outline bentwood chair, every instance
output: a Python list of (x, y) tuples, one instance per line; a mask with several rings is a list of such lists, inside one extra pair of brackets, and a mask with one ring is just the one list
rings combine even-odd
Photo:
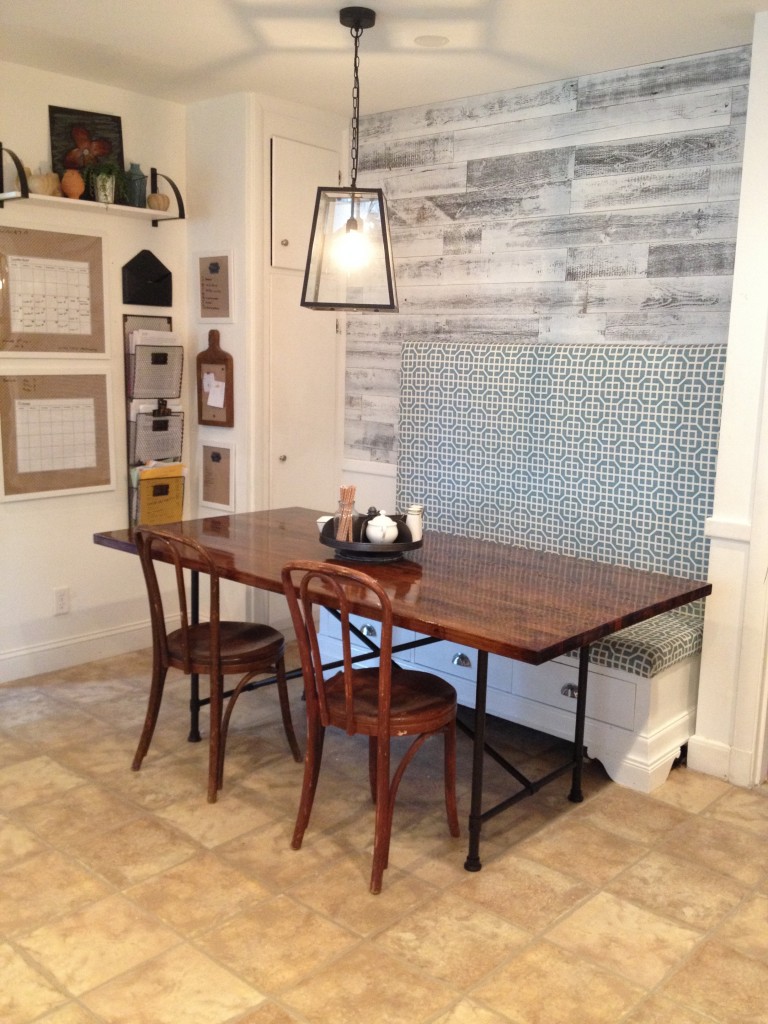
[[(427, 738), (442, 732), (444, 739), (444, 793), (450, 835), (460, 835), (456, 801), (456, 691), (449, 683), (430, 673), (403, 669), (392, 662), (392, 612), (390, 600), (378, 582), (357, 569), (323, 562), (293, 561), (283, 566), (282, 579), (296, 634), (304, 680), (308, 736), (300, 804), (291, 847), (299, 850), (309, 821), (318, 782), (326, 728), (333, 726), (350, 735), (368, 735), (368, 770), (371, 793), (375, 806), (375, 830), (370, 892), (379, 894), (388, 860), (394, 806), (398, 787), (409, 762)], [(325, 680), (312, 606), (319, 601), (339, 610), (343, 653), (343, 668)], [(351, 612), (372, 612), (382, 621), (379, 666), (356, 668), (351, 660), (350, 617)], [(391, 737), (415, 736), (390, 779)]]
[[(197, 674), (208, 675), (210, 682), (210, 716), (208, 802), (214, 802), (223, 783), (224, 755), (229, 722), (237, 698), (258, 674), (267, 674), (276, 678), (283, 725), (294, 760), (300, 763), (301, 757), (292, 722), (285, 675), (283, 635), (268, 625), (220, 619), (220, 578), (212, 558), (200, 544), (191, 538), (155, 528), (138, 527), (134, 534), (148, 591), (153, 639), (153, 667), (146, 717), (132, 767), (137, 772), (149, 748), (158, 717), (168, 668), (173, 666), (188, 675)], [(185, 571), (195, 570), (209, 576), (210, 590), (208, 622), (198, 623), (189, 621)], [(168, 632), (156, 567), (157, 560), (170, 563), (174, 567), (181, 626)], [(238, 673), (242, 677), (230, 694), (224, 694), (224, 676)]]

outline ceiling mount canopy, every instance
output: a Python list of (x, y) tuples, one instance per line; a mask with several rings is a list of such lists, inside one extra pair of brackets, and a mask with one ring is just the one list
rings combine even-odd
[(380, 188), (357, 188), (360, 89), (359, 74), (359, 43), (363, 30), (375, 25), (375, 11), (364, 7), (346, 7), (339, 12), (340, 23), (349, 29), (354, 41), (354, 69), (353, 80), (350, 160), (351, 164), (351, 187), (319, 187), (317, 193), (302, 293), (301, 305), (312, 309), (363, 311), (398, 311), (386, 201)]

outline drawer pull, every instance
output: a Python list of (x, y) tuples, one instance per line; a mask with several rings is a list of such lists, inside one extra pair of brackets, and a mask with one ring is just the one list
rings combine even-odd
[(578, 685), (573, 683), (567, 683), (562, 686), (560, 691), (563, 696), (574, 699), (577, 699), (578, 695)]
[(376, 627), (369, 623), (366, 623), (361, 626), (361, 632), (363, 636), (371, 638), (377, 636), (377, 632)]
[(457, 667), (468, 668), (472, 668), (472, 663), (469, 657), (464, 652), (457, 652), (452, 659), (452, 664)]

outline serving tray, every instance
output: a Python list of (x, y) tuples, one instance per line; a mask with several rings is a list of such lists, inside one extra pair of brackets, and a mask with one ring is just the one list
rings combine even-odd
[(336, 551), (339, 557), (353, 560), (375, 562), (395, 561), (402, 558), (405, 553), (422, 547), (424, 540), (414, 541), (410, 539), (410, 532), (403, 522), (405, 516), (391, 516), (398, 524), (398, 540), (391, 543), (371, 543), (366, 540), (344, 541), (335, 539), (335, 523), (333, 518), (324, 524), (320, 536), (320, 542)]

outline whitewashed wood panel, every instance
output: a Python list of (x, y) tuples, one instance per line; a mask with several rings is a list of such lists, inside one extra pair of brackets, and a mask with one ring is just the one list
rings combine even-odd
[(441, 225), (429, 227), (416, 224), (410, 225), (392, 219), (390, 211), (390, 232), (394, 257), (420, 256), (439, 255), (444, 251), (445, 228)]
[(630, 241), (638, 239), (657, 240), (669, 239), (732, 238), (736, 235), (738, 203), (726, 202), (657, 208), (576, 214), (570, 216), (534, 218), (507, 222), (490, 221), (482, 224), (482, 248), (484, 252), (499, 252), (526, 247), (561, 247)]
[(575, 152), (574, 174), (576, 178), (643, 172), (711, 164), (740, 163), (743, 157), (744, 126), (732, 127), (700, 132), (689, 132), (674, 135), (648, 136), (626, 143), (615, 143), (578, 147)]
[[(470, 338), (473, 342), (490, 344), (502, 341), (535, 341), (539, 334), (540, 320), (538, 316), (448, 314), (450, 315), (410, 315), (402, 317), (398, 329), (400, 339), (447, 342), (464, 341)], [(388, 327), (382, 317), (382, 338), (386, 338)]]
[(742, 174), (742, 164), (723, 167), (715, 167), (711, 168), (709, 195), (709, 200), (714, 202), (729, 199), (738, 199), (740, 194)]
[(624, 69), (580, 77), (578, 83), (578, 106), (582, 108), (617, 104), (646, 97), (670, 95), (710, 88), (714, 85), (733, 85), (749, 83), (751, 46), (740, 47)]
[(559, 316), (541, 317), (539, 339), (542, 343), (553, 344), (588, 344), (604, 342), (606, 329), (606, 314), (582, 314), (574, 316)]
[(396, 458), (396, 427), (394, 423), (388, 422), (381, 423), (364, 421), (346, 421), (344, 452), (345, 458), (394, 463)]
[(392, 172), (376, 170), (358, 174), (357, 182), (360, 187), (369, 187), (381, 188), (388, 201), (401, 196), (413, 196), (465, 192), (467, 187), (467, 164), (463, 162), (458, 164), (443, 165), (433, 168), (412, 168), (399, 172)]
[(654, 207), (684, 203), (706, 203), (709, 197), (710, 167), (695, 167), (626, 175), (617, 175), (578, 179), (573, 182), (571, 196), (571, 212), (625, 208)]
[(735, 255), (735, 239), (715, 241), (659, 244), (650, 246), (648, 256), (648, 277), (679, 277), (732, 275)]
[[(524, 194), (511, 194), (506, 196), (490, 195), (483, 192), (473, 192), (460, 196), (454, 195), (423, 197), (411, 199), (394, 200), (389, 205), (391, 224), (422, 225), (450, 224), (451, 222), (490, 219), (497, 221), (510, 220), (519, 217), (551, 216), (568, 212), (571, 204), (571, 184), (567, 182), (558, 183), (530, 184)], [(513, 183), (509, 192), (517, 193)]]
[(455, 132), (452, 159), (469, 161), (483, 157), (568, 146), (591, 144), (619, 139), (638, 138), (653, 133), (669, 133), (726, 126), (730, 124), (731, 90), (721, 90), (713, 92), (658, 98), (611, 106), (580, 110), (571, 113)]
[(648, 257), (649, 245), (647, 241), (609, 245), (574, 247), (567, 250), (566, 279), (571, 280), (588, 279), (594, 277), (632, 277), (645, 276), (648, 269)]
[(745, 85), (732, 88), (732, 123), (737, 124), (743, 124), (746, 120), (748, 96), (748, 86)]
[(691, 277), (689, 278), (619, 279), (608, 278), (591, 280), (588, 284), (588, 297), (584, 308), (586, 312), (633, 312), (657, 309), (702, 310), (707, 309), (719, 312), (727, 312), (730, 307), (732, 284), (730, 277)]
[(457, 255), (461, 254), (478, 253), (482, 252), (482, 224), (477, 222), (466, 225), (462, 224), (445, 228), (443, 232), (443, 253), (448, 255), (453, 254)]
[(567, 147), (540, 152), (536, 151), (478, 159), (468, 162), (466, 180), (468, 189), (493, 190), (497, 191), (513, 188), (517, 190), (524, 189), (535, 183), (565, 182), (573, 177), (574, 149)]
[(730, 313), (713, 311), (693, 311), (665, 309), (658, 311), (612, 313), (606, 314), (605, 337), (606, 342), (711, 344), (722, 343), (727, 340)]
[(365, 115), (360, 120), (360, 137), (366, 144), (388, 138), (399, 138), (429, 134), (439, 131), (451, 131), (479, 124), (488, 125), (510, 120), (546, 116), (575, 109), (577, 96), (576, 79), (560, 81), (460, 99), (422, 105), (395, 111)]
[(346, 372), (346, 386), (351, 394), (360, 394), (374, 391), (379, 394), (394, 394), (398, 392), (399, 386), (399, 364), (396, 368), (363, 366), (357, 367), (349, 367)]
[(451, 133), (433, 136), (402, 140), (370, 146), (360, 147), (358, 172), (384, 171), (399, 168), (432, 167), (439, 164), (454, 164), (454, 137)]
[(479, 283), (545, 281), (564, 281), (566, 274), (566, 249), (532, 250), (528, 249), (504, 254), (448, 256), (429, 259), (415, 258), (400, 260), (397, 265), (397, 283), (424, 286), (437, 283), (445, 285), (463, 283), (470, 281)]
[(472, 310), (477, 315), (497, 313), (516, 314), (526, 316), (559, 312), (576, 314), (585, 309), (587, 298), (587, 284), (583, 282), (556, 282), (547, 284), (512, 284), (504, 285), (471, 284), (463, 286), (439, 286), (417, 287), (406, 285), (398, 289), (401, 312), (433, 312), (439, 314)]

